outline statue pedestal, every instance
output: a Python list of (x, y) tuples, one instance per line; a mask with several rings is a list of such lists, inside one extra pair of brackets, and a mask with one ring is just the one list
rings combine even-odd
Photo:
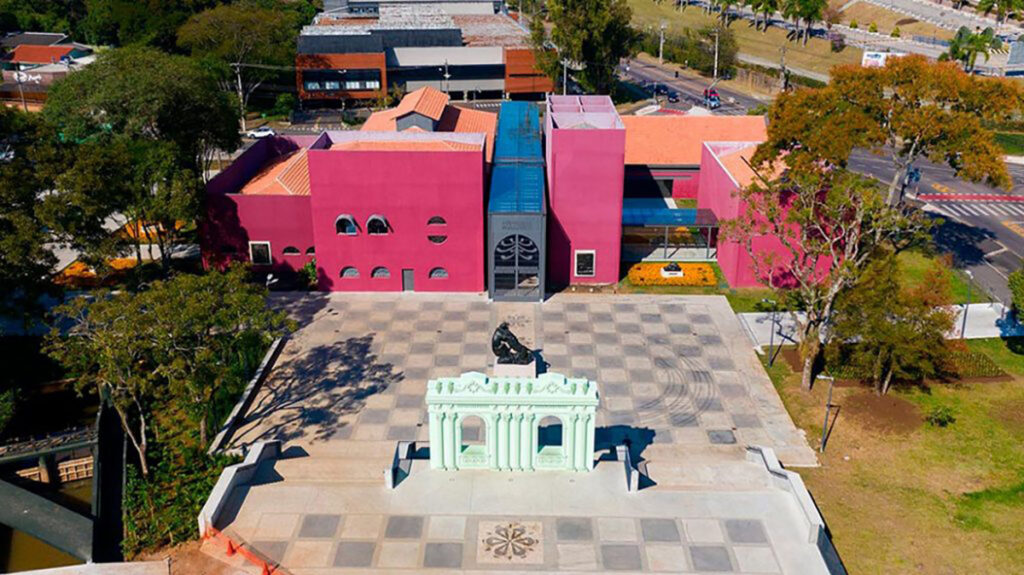
[(537, 362), (535, 358), (528, 364), (520, 364), (498, 363), (496, 359), (492, 369), (494, 377), (523, 377), (536, 378), (538, 374), (537, 369)]

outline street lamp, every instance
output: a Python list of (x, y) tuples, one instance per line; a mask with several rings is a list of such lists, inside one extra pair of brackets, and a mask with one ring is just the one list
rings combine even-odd
[(965, 270), (964, 273), (968, 277), (967, 294), (967, 301), (964, 307), (962, 321), (961, 334), (960, 339), (965, 339), (965, 335), (967, 322), (967, 318), (969, 307), (971, 300), (971, 292), (973, 281), (973, 273), (969, 270)]
[(828, 380), (829, 384), (829, 388), (826, 405), (823, 429), (820, 447), (819, 449), (820, 453), (824, 453), (826, 445), (829, 421), (830, 414), (830, 410), (832, 406), (832, 398), (834, 383), (834, 379), (832, 376), (819, 374), (816, 379)]
[(772, 305), (771, 318), (771, 326), (769, 350), (769, 367), (773, 366), (774, 358), (774, 336), (776, 329), (776, 323), (777, 301), (765, 298), (760, 302)]

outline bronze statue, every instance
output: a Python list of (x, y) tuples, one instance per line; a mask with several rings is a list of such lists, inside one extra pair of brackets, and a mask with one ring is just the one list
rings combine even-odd
[(528, 348), (521, 343), (515, 334), (512, 333), (507, 322), (502, 322), (494, 332), (492, 339), (492, 351), (496, 355), (498, 364), (505, 364), (526, 365), (533, 361), (533, 351)]

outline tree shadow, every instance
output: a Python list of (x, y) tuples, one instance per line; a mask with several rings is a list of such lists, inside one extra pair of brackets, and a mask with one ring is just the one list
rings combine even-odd
[(276, 439), (285, 442), (302, 438), (309, 441), (326, 441), (345, 427), (340, 417), (359, 411), (363, 406), (367, 397), (384, 391), (391, 385), (402, 381), (405, 376), (390, 363), (381, 362), (372, 350), (375, 334), (371, 333), (360, 337), (352, 337), (337, 343), (317, 346), (277, 367), (264, 386), (263, 392), (238, 427), (252, 426), (258, 429), (255, 436), (246, 434), (245, 442)]
[(995, 234), (989, 230), (968, 225), (932, 214), (927, 215), (934, 221), (942, 221), (934, 230), (933, 237), (935, 246), (940, 252), (952, 254), (954, 267), (961, 268), (984, 263), (984, 257), (986, 250), (983, 244), (994, 240)]

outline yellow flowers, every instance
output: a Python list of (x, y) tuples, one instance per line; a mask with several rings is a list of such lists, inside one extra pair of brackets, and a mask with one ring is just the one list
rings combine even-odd
[(667, 264), (663, 263), (641, 263), (635, 264), (628, 270), (628, 279), (633, 285), (640, 286), (717, 286), (717, 279), (712, 266), (707, 263), (677, 263), (682, 272), (681, 276), (677, 275), (665, 276), (662, 271)]

